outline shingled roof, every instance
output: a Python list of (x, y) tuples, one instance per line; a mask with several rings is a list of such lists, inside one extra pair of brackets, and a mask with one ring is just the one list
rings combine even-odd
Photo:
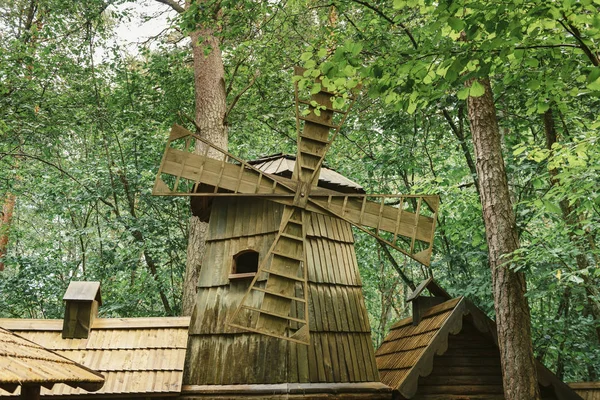
[(36, 385), (51, 388), (57, 383), (61, 383), (69, 387), (76, 388), (80, 387), (88, 391), (95, 391), (101, 388), (104, 383), (104, 377), (100, 374), (89, 369), (77, 363), (7, 330), (0, 328), (0, 394), (15, 392), (18, 386), (25, 385)]
[[(291, 177), (295, 166), (296, 157), (292, 155), (282, 154), (276, 154), (248, 162), (252, 165), (265, 173), (287, 177)], [(348, 193), (365, 193), (362, 187), (358, 184), (345, 177), (332, 169), (323, 166), (320, 171), (319, 180), (319, 185), (326, 188)]]
[(568, 385), (573, 389), (585, 400), (600, 400), (600, 382), (573, 382)]
[[(458, 297), (432, 307), (423, 313), (421, 320), (417, 325), (412, 325), (412, 317), (404, 319), (393, 325), (390, 332), (376, 353), (376, 360), (382, 382), (393, 388), (399, 394), (401, 399), (410, 399), (419, 393), (419, 386), (425, 382), (422, 377), (428, 377), (434, 370), (436, 362), (440, 362), (447, 375), (448, 362), (452, 363), (454, 359), (444, 359), (443, 355), (448, 351), (450, 340), (460, 333), (468, 330), (472, 331), (477, 339), (477, 344), (493, 362), (488, 362), (486, 368), (485, 384), (489, 392), (491, 386), (496, 386), (502, 394), (501, 372), (499, 368), (499, 351), (497, 347), (496, 324), (473, 304), (464, 298)], [(542, 389), (551, 393), (550, 398), (561, 400), (582, 400), (577, 394), (541, 364), (537, 362), (538, 380)], [(473, 356), (469, 353), (468, 342), (460, 342), (459, 355), (463, 358)], [(445, 385), (459, 385), (459, 382), (452, 382)]]
[[(76, 389), (64, 384), (57, 384), (50, 390), (42, 389), (41, 396), (53, 396), (76, 395), (99, 396), (111, 395), (120, 396), (160, 396), (179, 395), (181, 391), (184, 363), (188, 336), (189, 317), (133, 318), (106, 319), (98, 318), (94, 320), (88, 338), (78, 339), (62, 339), (63, 320), (0, 319), (0, 326), (11, 330), (21, 336), (45, 347), (60, 355), (101, 373), (106, 379), (104, 386), (93, 394), (81, 389)], [(0, 390), (0, 398), (12, 395), (8, 391)]]

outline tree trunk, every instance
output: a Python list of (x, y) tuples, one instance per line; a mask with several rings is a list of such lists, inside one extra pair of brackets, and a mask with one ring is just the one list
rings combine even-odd
[[(218, 40), (209, 29), (202, 29), (191, 34), (194, 63), (195, 95), (195, 119), (200, 135), (223, 149), (227, 149), (227, 131), (225, 123), (226, 105), (226, 95), (223, 62)], [(200, 202), (192, 197), (192, 214), (190, 218), (186, 270), (183, 291), (182, 315), (191, 315), (196, 299), (196, 289), (198, 282), (198, 278), (205, 247), (205, 241), (208, 224), (201, 215), (202, 211), (196, 205)], [(221, 157), (220, 153), (214, 154), (209, 151), (208, 156)], [(203, 148), (195, 148), (198, 153), (202, 152)], [(206, 49), (211, 49), (205, 56)]]
[[(504, 392), (507, 400), (519, 400), (540, 399), (531, 339), (530, 310), (525, 296), (526, 286), (524, 273), (512, 270), (508, 259), (502, 257), (518, 249), (519, 245), (514, 213), (512, 207), (502, 153), (500, 133), (489, 79), (483, 79), (479, 81), (485, 88), (485, 93), (480, 97), (468, 97), (468, 111), (476, 158), (477, 175), (479, 180), (482, 208), (489, 251), (489, 259), (492, 278), (498, 336), (502, 367)], [(466, 84), (472, 85), (473, 79)]]
[(16, 196), (9, 192), (7, 192), (0, 216), (0, 271), (4, 271), (4, 258), (6, 254), (6, 249), (8, 244), (9, 238), (9, 232), (11, 225), (13, 213), (16, 201)]

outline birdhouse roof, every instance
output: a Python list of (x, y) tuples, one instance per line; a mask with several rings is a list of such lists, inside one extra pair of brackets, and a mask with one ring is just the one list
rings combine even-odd
[(71, 281), (63, 298), (63, 300), (90, 301), (97, 300), (101, 305), (100, 282), (86, 281)]
[(95, 391), (101, 388), (105, 381), (104, 377), (100, 373), (96, 372), (65, 357), (5, 329), (0, 328), (0, 397), (5, 390), (10, 393), (15, 392), (18, 386), (25, 384), (41, 385), (50, 389), (54, 384), (61, 383), (73, 388), (80, 388), (90, 391)]
[[(295, 156), (280, 153), (247, 162), (265, 173), (276, 175), (290, 177), (294, 171), (296, 159)], [(361, 185), (349, 179), (330, 168), (323, 166), (320, 171), (319, 180), (319, 185), (338, 191), (343, 192), (366, 193)]]
[[(26, 339), (36, 342), (52, 351), (77, 362), (104, 375), (106, 384), (95, 393), (88, 393), (84, 390), (71, 387), (69, 381), (64, 384), (57, 384), (50, 390), (42, 388), (41, 396), (50, 396), (86, 395), (95, 396), (158, 396), (176, 395), (181, 392), (184, 362), (188, 337), (189, 317), (165, 317), (161, 318), (100, 318), (94, 319), (88, 339), (62, 339), (63, 320), (0, 319), (0, 326), (11, 330)], [(0, 397), (15, 395), (5, 391), (0, 385)], [(4, 369), (0, 362), (0, 377)], [(2, 351), (0, 346), (0, 361)], [(48, 368), (49, 374), (53, 368)]]
[[(423, 315), (419, 325), (413, 326), (411, 317), (399, 321), (392, 326), (390, 332), (376, 352), (376, 361), (380, 374), (381, 381), (400, 393), (402, 399), (409, 399), (414, 397), (418, 392), (421, 377), (425, 377), (431, 374), (441, 356), (447, 352), (449, 336), (459, 334), (463, 329), (463, 323), (466, 317), (474, 325), (476, 332), (497, 349), (496, 325), (486, 314), (465, 298), (459, 297), (429, 308)], [(536, 361), (536, 366), (539, 384), (553, 392), (556, 399), (561, 400), (582, 400), (577, 394), (540, 363)]]

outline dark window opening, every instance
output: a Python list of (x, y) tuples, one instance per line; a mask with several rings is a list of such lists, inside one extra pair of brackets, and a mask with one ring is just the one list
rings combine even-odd
[(259, 253), (253, 250), (247, 250), (240, 252), (233, 257), (232, 274), (230, 277), (251, 277), (255, 275), (258, 269)]

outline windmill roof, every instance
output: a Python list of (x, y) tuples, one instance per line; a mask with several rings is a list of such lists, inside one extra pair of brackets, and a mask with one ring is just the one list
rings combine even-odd
[[(496, 327), (494, 322), (472, 303), (461, 296), (430, 308), (424, 314), (420, 323), (416, 326), (412, 324), (412, 317), (401, 320), (395, 323), (382, 344), (376, 352), (376, 361), (380, 374), (381, 381), (400, 393), (401, 398), (410, 399), (417, 393), (420, 377), (428, 376), (433, 370), (437, 357), (442, 355), (448, 350), (448, 336), (460, 333), (463, 328), (463, 319), (468, 316), (477, 330), (484, 335), (497, 347)], [(582, 400), (579, 396), (540, 363), (536, 362), (539, 383), (543, 386), (550, 388), (558, 400)]]
[(99, 373), (93, 371), (55, 352), (49, 350), (35, 343), (5, 329), (0, 328), (0, 396), (3, 391), (13, 393), (19, 385), (27, 384), (42, 385), (50, 388), (58, 382), (73, 388), (82, 388), (89, 391), (94, 391), (100, 389), (104, 383), (104, 377)]
[[(184, 362), (188, 337), (189, 317), (167, 317), (163, 318), (134, 318), (94, 319), (88, 339), (62, 339), (63, 320), (0, 319), (0, 326), (13, 331), (23, 337), (50, 349), (59, 356), (65, 357), (101, 373), (105, 378), (105, 385), (94, 394), (63, 384), (57, 384), (50, 390), (42, 389), (41, 396), (85, 395), (90, 396), (129, 396), (136, 395), (153, 396), (158, 395), (162, 396), (177, 395), (181, 392)], [(0, 387), (0, 398), (12, 395)], [(4, 373), (0, 363), (0, 376)]]
[[(290, 176), (294, 171), (296, 156), (280, 153), (247, 162), (264, 172), (270, 174), (285, 176)], [(330, 188), (342, 191), (346, 191), (350, 190), (355, 192), (364, 193), (362, 186), (355, 182), (349, 179), (332, 169), (322, 165), (319, 178), (319, 183)]]

